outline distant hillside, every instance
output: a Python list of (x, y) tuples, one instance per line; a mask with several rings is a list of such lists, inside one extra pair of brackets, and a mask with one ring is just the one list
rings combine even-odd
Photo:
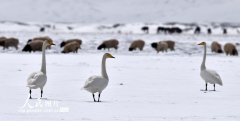
[(145, 22), (151, 23), (152, 22), (165, 22), (169, 21), (188, 22), (240, 22), (240, 13), (239, 15), (240, 7), (240, 0), (0, 0), (0, 20), (20, 21), (47, 22), (69, 22), (92, 23), (109, 23), (122, 22), (126, 23)]

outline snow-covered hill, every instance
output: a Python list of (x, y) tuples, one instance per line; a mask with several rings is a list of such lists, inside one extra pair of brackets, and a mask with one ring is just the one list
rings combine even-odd
[(126, 23), (145, 22), (167, 22), (171, 21), (188, 22), (240, 22), (240, 14), (239, 16), (240, 6), (239, 8), (240, 0), (173, 0), (108, 0), (43, 0), (0, 0), (0, 20), (21, 21), (50, 22), (69, 22), (92, 23), (111, 23), (122, 22)]

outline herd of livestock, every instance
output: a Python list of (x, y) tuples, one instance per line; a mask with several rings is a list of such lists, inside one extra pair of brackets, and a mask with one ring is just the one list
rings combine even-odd
[[(190, 28), (183, 29), (179, 27), (170, 27), (158, 26), (156, 30), (156, 33), (159, 34), (180, 34), (186, 31), (192, 30), (193, 29), (193, 33), (196, 34), (201, 34), (202, 32), (202, 30), (200, 26), (195, 26), (195, 28)], [(150, 27), (148, 26), (143, 26), (141, 29), (144, 33), (149, 34)], [(226, 35), (228, 32), (227, 28), (221, 28), (222, 30), (222, 34)], [(208, 27), (210, 28), (207, 28), (207, 34), (210, 34), (208, 35), (212, 34), (212, 28)], [(237, 32), (239, 33), (238, 29)]]
[[(47, 36), (43, 36), (41, 37), (36, 37), (28, 40), (26, 44), (22, 50), (24, 52), (29, 52), (42, 51), (42, 47), (44, 40), (53, 40), (49, 37)], [(227, 56), (228, 55), (237, 56), (238, 52), (235, 44), (231, 43), (226, 43), (222, 50), (222, 45), (215, 41), (211, 43), (211, 48), (212, 52), (218, 53), (222, 53), (225, 52)], [(59, 47), (63, 48), (62, 53), (71, 53), (69, 52), (77, 53), (80, 48), (81, 50), (82, 40), (80, 39), (68, 39), (70, 40), (62, 41)], [(169, 50), (174, 51), (175, 49), (175, 41), (169, 40), (162, 40), (164, 41), (155, 42), (151, 43), (151, 46), (157, 53), (162, 52), (166, 52)], [(0, 37), (0, 44), (3, 48), (4, 49), (8, 49), (9, 47), (13, 47), (17, 49), (18, 49), (19, 40), (16, 38), (14, 38)], [(101, 43), (97, 48), (99, 50), (106, 49), (110, 50), (112, 48), (117, 50), (118, 49), (119, 41), (116, 39), (109, 39), (111, 40), (106, 40)], [(145, 41), (140, 39), (138, 40), (133, 40), (129, 47), (129, 51), (139, 50), (141, 51), (143, 50), (145, 45)], [(47, 49), (51, 49), (50, 45)]]

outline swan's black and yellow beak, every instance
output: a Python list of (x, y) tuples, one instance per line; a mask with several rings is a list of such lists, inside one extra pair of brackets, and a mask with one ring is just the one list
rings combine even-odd
[(113, 56), (109, 53), (107, 53), (107, 58), (116, 58)]
[(204, 42), (202, 42), (197, 45), (205, 45), (207, 43)]
[(108, 57), (111, 58), (116, 58), (110, 54)]
[(52, 40), (47, 40), (48, 44), (51, 45), (55, 45)]

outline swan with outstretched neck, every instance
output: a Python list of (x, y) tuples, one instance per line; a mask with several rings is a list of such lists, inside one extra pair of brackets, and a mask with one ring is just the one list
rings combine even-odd
[(47, 46), (54, 45), (55, 45), (52, 40), (46, 40), (43, 42), (42, 49), (42, 63), (40, 71), (36, 72), (34, 72), (31, 74), (30, 75), (27, 80), (27, 87), (29, 87), (29, 89), (30, 97), (28, 98), (32, 99), (31, 95), (32, 91), (32, 89), (35, 89), (40, 88), (41, 92), (41, 97), (42, 99), (43, 92), (43, 88), (45, 85), (47, 81), (46, 63), (45, 51)]
[(102, 60), (102, 64), (101, 71), (102, 75), (100, 76), (92, 76), (87, 79), (83, 88), (89, 92), (92, 93), (93, 98), (94, 102), (96, 102), (94, 93), (97, 93), (98, 91), (98, 102), (100, 102), (100, 96), (103, 90), (107, 87), (109, 80), (106, 69), (106, 59), (109, 58), (116, 58), (114, 57), (110, 54), (109, 53), (105, 53), (103, 56)]
[(207, 69), (205, 65), (206, 59), (206, 50), (207, 52), (206, 47), (206, 42), (202, 42), (197, 45), (203, 45), (204, 47), (204, 51), (203, 60), (201, 66), (201, 70), (200, 75), (205, 82), (206, 83), (205, 86), (206, 86), (205, 91), (207, 91), (207, 89), (208, 83), (213, 84), (214, 88), (214, 92), (215, 90), (215, 84), (218, 84), (222, 86), (223, 84), (220, 76), (216, 71)]

